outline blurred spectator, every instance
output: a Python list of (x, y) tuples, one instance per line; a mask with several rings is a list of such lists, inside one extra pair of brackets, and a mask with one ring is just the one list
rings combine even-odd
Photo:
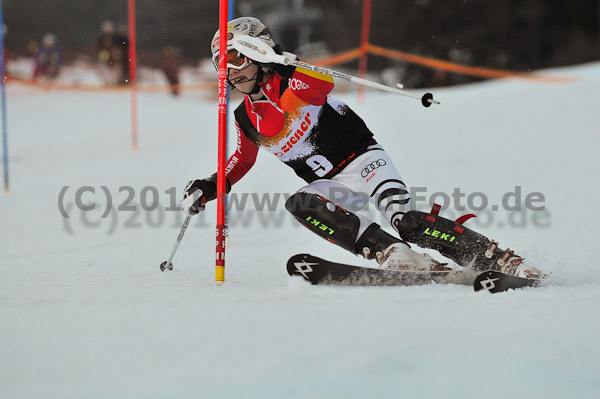
[(110, 85), (120, 84), (125, 85), (129, 83), (129, 57), (128, 53), (129, 45), (128, 38), (126, 34), (126, 28), (124, 34), (122, 27), (116, 32), (112, 21), (104, 21), (101, 26), (101, 34), (98, 43), (98, 59), (100, 63), (100, 74), (105, 84)]
[(161, 69), (162, 69), (170, 85), (172, 95), (176, 96), (180, 94), (180, 88), (179, 69), (181, 64), (182, 58), (182, 51), (180, 48), (176, 48), (169, 46), (165, 46), (163, 49), (163, 60)]
[(114, 41), (116, 46), (120, 51), (121, 55), (121, 64), (120, 62), (121, 70), (120, 83), (126, 85), (130, 83), (130, 69), (129, 46), (128, 27), (125, 25), (119, 25), (115, 37)]
[(33, 76), (33, 79), (40, 78), (44, 78), (52, 80), (58, 76), (62, 63), (62, 53), (57, 41), (56, 35), (49, 33), (43, 37), (41, 46), (37, 48), (35, 56), (35, 64)]

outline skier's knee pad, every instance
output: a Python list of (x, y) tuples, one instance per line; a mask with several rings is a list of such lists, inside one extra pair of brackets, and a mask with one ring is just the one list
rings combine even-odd
[(438, 251), (443, 255), (451, 259), (459, 265), (466, 266), (473, 258), (474, 254), (483, 254), (490, 244), (490, 240), (486, 237), (467, 228), (460, 223), (441, 217), (436, 214), (428, 213), (417, 211), (409, 211), (395, 225), (402, 239), (415, 244), (421, 247), (433, 249)]
[(287, 200), (285, 205), (287, 210), (303, 225), (318, 235), (339, 246), (354, 253), (355, 253), (355, 244), (360, 224), (360, 220), (356, 215), (334, 204), (325, 198), (316, 194), (302, 192), (298, 192), (293, 195)]

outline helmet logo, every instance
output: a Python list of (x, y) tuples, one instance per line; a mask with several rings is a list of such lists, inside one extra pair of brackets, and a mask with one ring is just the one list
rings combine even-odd
[[(234, 39), (239, 35), (246, 35), (258, 38), (263, 41), (272, 48), (275, 45), (272, 40), (270, 30), (263, 25), (258, 19), (251, 17), (241, 17), (228, 22), (227, 27), (227, 37), (228, 47), (229, 49)], [(211, 50), (213, 55), (218, 52), (219, 36), (220, 32), (218, 30), (213, 37), (213, 40), (211, 44)]]
[(248, 32), (246, 33), (250, 36), (255, 36), (260, 32), (257, 32), (257, 25), (253, 23), (249, 22), (245, 23), (243, 23), (240, 28), (240, 31), (243, 32)]

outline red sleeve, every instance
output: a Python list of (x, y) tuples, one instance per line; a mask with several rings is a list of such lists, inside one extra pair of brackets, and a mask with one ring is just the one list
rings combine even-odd
[(333, 90), (334, 84), (333, 77), (305, 69), (297, 68), (288, 82), (288, 88), (300, 99), (310, 104), (317, 105), (323, 105), (327, 100), (327, 95)]
[(230, 184), (233, 185), (241, 179), (252, 167), (256, 161), (258, 150), (258, 146), (250, 140), (244, 135), (237, 122), (235, 124), (237, 136), (237, 147), (235, 153), (228, 159), (226, 166), (226, 176)]

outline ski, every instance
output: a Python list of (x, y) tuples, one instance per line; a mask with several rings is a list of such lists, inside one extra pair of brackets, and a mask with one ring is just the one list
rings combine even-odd
[(291, 257), (287, 263), (287, 271), (290, 276), (301, 276), (314, 285), (372, 286), (400, 286), (423, 285), (434, 283), (441, 284), (451, 284), (472, 285), (478, 273), (469, 269), (456, 270), (447, 268), (433, 271), (414, 271), (388, 270), (350, 265), (330, 261), (308, 254), (298, 254)]
[(291, 257), (287, 263), (287, 271), (290, 276), (301, 276), (314, 285), (368, 286), (401, 286), (424, 285), (433, 283), (442, 284), (456, 284), (473, 286), (475, 291), (485, 290), (491, 293), (497, 293), (520, 288), (538, 286), (542, 280), (511, 276), (498, 271), (492, 270), (478, 272), (471, 269), (462, 269), (458, 270), (446, 268), (432, 271), (413, 271), (389, 270), (352, 265), (330, 261), (308, 254), (298, 254)]
[(489, 270), (483, 272), (477, 276), (473, 284), (475, 291), (486, 290), (491, 293), (495, 293), (504, 292), (511, 289), (517, 289), (527, 287), (535, 287), (539, 285), (542, 280), (511, 276), (494, 270)]

